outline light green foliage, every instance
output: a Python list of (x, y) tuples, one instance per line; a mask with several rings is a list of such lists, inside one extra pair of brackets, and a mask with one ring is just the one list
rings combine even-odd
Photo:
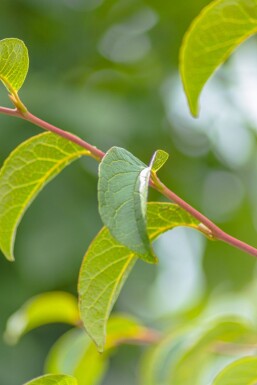
[[(127, 248), (116, 241), (111, 235), (107, 228), (103, 228), (92, 242), (83, 260), (80, 272), (79, 281), (79, 305), (82, 319), (88, 333), (95, 342), (101, 352), (105, 345), (106, 325), (111, 310), (137, 258), (137, 256)], [(199, 222), (192, 217), (187, 213), (176, 205), (168, 203), (161, 203), (153, 202), (147, 204), (147, 227), (150, 240), (154, 240), (158, 236), (166, 231), (178, 226), (186, 226), (198, 229)]]
[(148, 336), (152, 332), (141, 325), (135, 320), (130, 317), (122, 315), (115, 315), (109, 320), (108, 325), (107, 350), (104, 354), (100, 354), (93, 343), (83, 330), (71, 330), (60, 338), (51, 349), (46, 361), (45, 371), (57, 374), (60, 373), (65, 373), (76, 377), (80, 385), (95, 385), (99, 384), (107, 369), (109, 356), (113, 348), (129, 340), (130, 342), (137, 341)]
[(141, 325), (138, 320), (129, 316), (125, 315), (115, 314), (109, 319), (107, 326), (107, 330), (106, 349), (110, 349), (128, 341), (131, 342), (135, 341), (136, 342), (141, 340), (143, 341), (149, 339), (147, 338), (153, 336), (154, 332), (151, 330)]
[(154, 154), (151, 160), (150, 165), (152, 172), (156, 173), (161, 167), (165, 164), (169, 157), (169, 154), (166, 152), (162, 150), (157, 150)]
[(123, 244), (136, 253), (144, 260), (151, 263), (156, 263), (157, 260), (152, 251), (146, 229), (146, 206), (149, 182), (151, 169), (125, 149), (114, 147), (108, 151), (100, 164), (99, 169), (98, 197), (99, 203), (99, 211), (104, 224), (109, 228), (110, 232), (116, 240)]
[(35, 379), (26, 383), (26, 384), (23, 385), (78, 385), (78, 384), (77, 380), (73, 377), (65, 375), (58, 375), (50, 374), (48, 375), (42, 376)]
[(229, 365), (224, 369), (220, 373), (216, 378), (213, 383), (213, 385), (255, 385), (257, 382), (257, 357), (247, 357), (238, 360)]
[(198, 98), (206, 82), (216, 69), (220, 65), (227, 59), (234, 49), (250, 36), (257, 32), (257, 0), (218, 0), (210, 3), (193, 22), (186, 35), (181, 49), (180, 64), (180, 70), (185, 90), (191, 111), (195, 117), (198, 113)]
[(165, 334), (161, 341), (146, 352), (143, 361), (141, 371), (141, 380), (140, 385), (168, 385), (172, 384), (177, 385), (192, 385), (192, 377), (194, 385), (202, 385), (204, 382), (203, 377), (213, 366), (214, 370), (213, 373), (217, 372), (216, 364), (224, 355), (228, 359), (235, 354), (240, 354), (240, 348), (244, 354), (246, 346), (254, 345), (256, 342), (256, 330), (249, 322), (242, 318), (231, 316), (228, 316), (211, 320), (202, 318), (193, 320), (190, 323), (174, 325), (171, 331)]
[(60, 373), (73, 374), (77, 364), (80, 360), (83, 353), (87, 350), (89, 345), (91, 341), (88, 335), (81, 329), (73, 328), (64, 334), (55, 342), (47, 356), (44, 369), (45, 373), (51, 373), (58, 374)]
[(28, 53), (27, 49), (25, 45), (21, 40), (14, 38), (8, 38), (0, 41), (0, 79), (11, 94), (19, 90), (24, 82), (28, 71), (29, 65), (29, 60)]
[(256, 333), (250, 325), (245, 323), (245, 321), (241, 320), (239, 321), (226, 319), (228, 320), (222, 320), (211, 322), (207, 327), (203, 327), (202, 331), (195, 342), (187, 348), (171, 371), (169, 382), (175, 385), (192, 385), (192, 378), (194, 378), (194, 384), (196, 385), (201, 384), (201, 377), (204, 366), (213, 360), (217, 355), (217, 351), (220, 347), (221, 352), (223, 343), (223, 350), (227, 343), (233, 344), (240, 343), (252, 343), (256, 342)]
[(78, 325), (79, 321), (80, 321), (76, 298), (70, 294), (63, 292), (49, 292), (34, 297), (27, 302), (16, 312), (11, 316), (7, 322), (7, 325), (5, 333), (5, 338), (8, 343), (16, 343), (22, 335), (33, 329), (45, 324), (57, 322), (67, 323), (73, 325)]
[(44, 133), (31, 138), (23, 143), (14, 150), (6, 160), (0, 172), (0, 248), (7, 259), (14, 260), (13, 251), (14, 242), (17, 227), (26, 209), (44, 186), (57, 175), (68, 165), (73, 161), (84, 155), (89, 154), (86, 150), (52, 133)]
[(61, 337), (52, 347), (47, 358), (45, 368), (45, 372), (57, 374), (60, 373), (65, 373), (76, 377), (80, 385), (96, 385), (103, 377), (107, 369), (107, 355), (100, 354), (86, 333), (82, 330), (72, 329)]

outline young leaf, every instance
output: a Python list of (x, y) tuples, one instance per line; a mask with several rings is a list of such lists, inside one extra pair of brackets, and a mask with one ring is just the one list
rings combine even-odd
[(125, 149), (114, 147), (107, 152), (99, 166), (98, 198), (99, 202), (99, 212), (104, 224), (109, 228), (110, 232), (117, 241), (126, 246), (144, 260), (151, 263), (156, 263), (157, 260), (153, 253), (146, 230), (146, 205), (151, 168), (147, 166)]
[(4, 335), (7, 342), (12, 343), (16, 343), (22, 335), (33, 329), (45, 324), (57, 322), (67, 323), (75, 326), (79, 324), (80, 320), (77, 303), (77, 299), (73, 296), (64, 292), (50, 292), (41, 294), (32, 298), (28, 301), (16, 312), (11, 316), (7, 322), (6, 330)]
[(150, 164), (151, 170), (155, 173), (165, 164), (169, 157), (169, 154), (166, 152), (162, 150), (157, 150), (154, 154), (151, 160)]
[(49, 374), (37, 378), (30, 381), (23, 385), (79, 385), (76, 379), (73, 377), (66, 375), (61, 375)]
[[(106, 334), (106, 327), (107, 321), (113, 306), (137, 258), (136, 254), (116, 241), (111, 235), (107, 228), (103, 228), (98, 234), (91, 244), (83, 260), (80, 271), (78, 287), (79, 295), (79, 304), (81, 316), (86, 330), (90, 336), (95, 342), (100, 351), (104, 349)], [(175, 204), (153, 202), (147, 204), (147, 228), (150, 239), (153, 240), (163, 233), (177, 226), (186, 226), (198, 229), (199, 222)]]
[(0, 41), (0, 79), (11, 94), (16, 93), (20, 89), (24, 82), (28, 71), (29, 65), (29, 60), (28, 53), (27, 49), (25, 45), (21, 40), (14, 38), (8, 38)]
[(184, 87), (188, 100), (192, 115), (197, 116), (199, 108), (198, 103), (199, 96), (206, 82), (216, 69), (229, 57), (233, 50), (249, 37), (257, 32), (257, 4), (256, 0), (217, 0), (210, 3), (200, 14), (194, 21), (186, 34), (181, 48), (180, 63), (180, 71)]
[(0, 249), (8, 260), (14, 260), (13, 252), (13, 248), (15, 237), (17, 227), (25, 211), (44, 186), (57, 175), (69, 164), (83, 155), (88, 155), (89, 152), (75, 144), (52, 133), (44, 133), (31, 138), (23, 143), (14, 150), (6, 160), (0, 172)]
[(257, 357), (245, 357), (234, 362), (223, 369), (215, 379), (212, 385), (253, 385), (257, 383)]

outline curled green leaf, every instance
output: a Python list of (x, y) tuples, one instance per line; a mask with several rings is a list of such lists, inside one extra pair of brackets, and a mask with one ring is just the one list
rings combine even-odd
[(156, 263), (157, 259), (154, 255), (149, 240), (146, 228), (146, 206), (151, 168), (147, 166), (125, 149), (114, 147), (107, 152), (99, 166), (98, 198), (99, 202), (99, 212), (104, 224), (106, 225), (115, 239), (126, 246), (144, 260), (151, 263)]
[(46, 324), (57, 322), (67, 323), (75, 326), (79, 324), (80, 320), (76, 298), (68, 293), (62, 292), (47, 292), (34, 297), (28, 301), (16, 312), (8, 319), (4, 336), (6, 341), (11, 344), (17, 343), (21, 336), (33, 329)]

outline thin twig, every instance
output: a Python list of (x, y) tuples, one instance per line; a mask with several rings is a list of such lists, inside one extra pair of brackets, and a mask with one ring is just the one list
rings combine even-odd
[[(172, 191), (164, 184), (160, 180), (156, 175), (155, 177), (150, 179), (150, 186), (157, 190), (164, 196), (177, 204), (204, 225), (206, 234), (210, 237), (222, 241), (235, 247), (253, 256), (257, 257), (257, 249), (242, 241), (226, 233), (205, 216), (186, 202)], [(27, 111), (23, 112), (17, 109), (13, 109), (2, 107), (0, 107), (0, 113), (21, 118), (45, 130), (50, 131), (88, 150), (95, 159), (99, 161), (104, 157), (105, 153), (96, 147), (76, 136), (53, 125), (46, 122)]]

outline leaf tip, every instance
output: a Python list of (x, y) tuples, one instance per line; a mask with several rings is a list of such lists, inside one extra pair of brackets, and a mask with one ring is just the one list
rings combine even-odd
[(5, 253), (3, 252), (4, 255), (6, 259), (10, 262), (14, 262), (15, 261), (15, 257), (14, 257), (13, 253)]

